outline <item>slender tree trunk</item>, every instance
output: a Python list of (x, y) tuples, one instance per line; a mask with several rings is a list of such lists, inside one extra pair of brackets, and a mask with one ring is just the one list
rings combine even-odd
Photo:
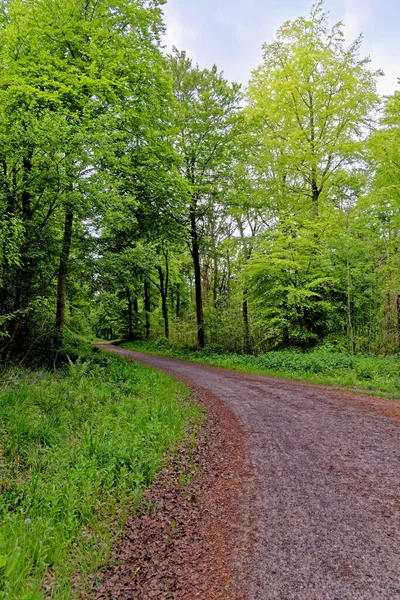
[(318, 189), (317, 176), (316, 162), (315, 151), (315, 127), (314, 100), (313, 95), (309, 90), (309, 99), (310, 121), (310, 141), (311, 151), (313, 159), (313, 165), (311, 171), (311, 184), (312, 206), (312, 217), (319, 217), (319, 200), (320, 190)]
[(197, 344), (200, 349), (205, 347), (204, 319), (203, 310), (200, 261), (198, 237), (196, 219), (196, 212), (195, 199), (193, 199), (190, 211), (191, 239), (193, 264), (194, 268), (195, 297), (196, 301), (197, 334)]
[(168, 292), (169, 269), (168, 264), (168, 257), (166, 253), (165, 258), (166, 269), (165, 280), (164, 277), (164, 272), (161, 264), (158, 268), (159, 277), (160, 285), (160, 289), (162, 304), (162, 311), (164, 322), (164, 329), (165, 337), (169, 339), (169, 319), (167, 302)]
[(349, 234), (349, 228), (348, 215), (347, 213), (346, 224), (346, 260), (347, 282), (347, 313), (349, 330), (350, 342), (350, 346), (351, 354), (354, 355), (354, 331), (351, 310), (351, 276), (350, 267), (349, 246), (349, 242), (348, 238)]
[(315, 177), (316, 177), (314, 173), (313, 172), (312, 189), (312, 216), (314, 217), (318, 217), (319, 215), (319, 201), (320, 191), (318, 188)]
[(56, 346), (62, 346), (63, 331), (65, 324), (66, 289), (67, 285), (68, 267), (69, 258), (72, 238), (73, 226), (73, 208), (69, 205), (65, 205), (65, 216), (63, 240), (59, 266), (58, 277), (57, 299), (56, 318)]
[(203, 278), (202, 276), (203, 281), (202, 288), (204, 292), (204, 302), (207, 306), (208, 295), (209, 289), (210, 291), (211, 284), (209, 276), (210, 267), (208, 258), (206, 258), (203, 262)]
[(230, 307), (231, 287), (231, 265), (229, 247), (227, 250), (227, 302), (228, 308)]
[(248, 311), (248, 305), (247, 298), (248, 292), (246, 288), (243, 292), (242, 310), (244, 329), (244, 349), (245, 353), (251, 353), (250, 331)]
[(218, 264), (217, 259), (218, 258), (214, 257), (213, 272), (213, 306), (215, 310), (217, 307), (217, 300), (218, 280)]
[(146, 277), (144, 280), (144, 296), (145, 320), (145, 335), (147, 342), (150, 337), (150, 317), (151, 305), (150, 288), (150, 284)]
[(29, 220), (32, 218), (31, 199), (31, 194), (29, 188), (29, 178), (32, 168), (32, 160), (33, 150), (27, 156), (23, 158), (23, 174), (22, 178), (23, 182), (23, 190), (21, 196), (22, 204), (22, 208), (25, 219)]
[(176, 295), (176, 317), (179, 318), (180, 316), (180, 303), (181, 299), (180, 294), (180, 285), (178, 282), (177, 286)]
[(128, 286), (126, 289), (128, 304), (128, 336), (129, 340), (132, 340), (134, 335), (133, 324), (133, 305), (130, 290)]
[[(249, 323), (248, 304), (248, 290), (246, 286), (242, 293), (242, 312), (244, 332), (244, 351), (247, 353), (251, 353), (250, 327)], [(245, 253), (245, 263), (248, 263), (251, 257), (252, 251), (252, 245), (247, 243), (245, 237), (244, 232), (243, 225), (238, 219), (238, 226), (242, 242), (244, 247)]]

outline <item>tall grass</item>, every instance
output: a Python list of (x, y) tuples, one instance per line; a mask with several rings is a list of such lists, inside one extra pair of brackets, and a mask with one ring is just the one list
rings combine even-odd
[(287, 350), (283, 351), (273, 351), (256, 356), (250, 355), (227, 354), (221, 353), (217, 347), (211, 346), (199, 351), (162, 339), (156, 343), (136, 342), (125, 343), (123, 346), (134, 350), (143, 351), (246, 372), (262, 374), (302, 381), (306, 381), (343, 387), (353, 390), (381, 394), (394, 398), (400, 399), (400, 358), (396, 356), (387, 357), (377, 356), (365, 356), (361, 355), (353, 356), (347, 354), (327, 351), (318, 351), (302, 353)]
[(200, 409), (190, 401), (186, 389), (169, 377), (116, 356), (96, 354), (88, 360), (71, 364), (58, 374), (14, 371), (3, 375), (0, 397), (0, 600), (37, 600), (45, 598), (72, 599), (85, 587), (86, 576), (97, 569), (107, 561), (114, 537), (121, 531), (127, 511), (133, 511), (140, 503), (143, 488), (151, 483), (155, 474), (162, 467), (164, 454), (171, 451), (184, 438), (185, 430), (200, 419)]

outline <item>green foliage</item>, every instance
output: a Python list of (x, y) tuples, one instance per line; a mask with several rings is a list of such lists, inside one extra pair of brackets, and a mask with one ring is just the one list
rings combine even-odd
[(347, 47), (342, 23), (331, 24), (323, 2), (314, 3), (308, 15), (283, 23), (272, 43), (264, 45), (261, 65), (253, 73), (245, 96), (238, 84), (227, 81), (217, 67), (201, 68), (181, 49), (166, 55), (162, 47), (162, 1), (94, 0), (6, 0), (0, 19), (0, 353), (2, 362), (34, 363), (67, 355), (69, 329), (89, 338), (157, 339), (161, 335), (186, 345), (221, 347), (227, 352), (258, 352), (291, 347), (341, 349), (352, 353), (398, 354), (400, 346), (399, 92), (387, 99), (378, 124), (376, 82), (380, 75), (361, 54), (361, 36)]
[[(102, 566), (108, 560), (111, 545), (123, 526), (126, 512), (135, 509), (140, 502), (143, 488), (151, 483), (155, 474), (162, 466), (165, 454), (171, 452), (200, 417), (200, 409), (190, 403), (185, 389), (168, 377), (115, 356), (91, 351), (79, 344), (85, 355), (59, 373), (24, 371), (17, 370), (3, 374), (0, 396), (0, 454), (2, 465), (0, 492), (0, 586), (2, 598), (42, 598), (47, 592), (60, 599), (77, 597), (85, 585), (85, 576)], [(69, 351), (77, 351), (70, 342)], [(44, 593), (44, 585), (51, 587)]]
[(323, 3), (318, 1), (312, 8), (309, 15), (284, 24), (278, 29), (276, 42), (263, 46), (263, 63), (253, 74), (249, 87), (248, 118), (255, 128), (257, 139), (254, 149), (254, 165), (267, 186), (266, 199), (278, 209), (290, 209), (317, 216), (331, 198), (329, 189), (336, 174), (346, 166), (348, 173), (355, 169), (363, 154), (362, 142), (367, 133), (364, 123), (378, 103), (376, 91), (376, 78), (382, 73), (372, 71), (368, 66), (369, 59), (360, 59), (358, 55), (361, 42), (361, 36), (347, 48), (344, 39), (343, 26), (340, 22), (328, 29), (328, 13), (324, 12)]
[(400, 399), (400, 356), (385, 357), (356, 355), (324, 350), (319, 350), (304, 352), (297, 348), (289, 350), (267, 352), (256, 355), (229, 354), (220, 351), (221, 347), (207, 348), (200, 350), (177, 344), (160, 345), (143, 342), (131, 342), (123, 344), (126, 348), (153, 353), (245, 372), (256, 373), (291, 379), (332, 385), (347, 388), (351, 390), (360, 390), (385, 394), (391, 397)]
[[(33, 303), (41, 299), (49, 301), (50, 308), (47, 317), (47, 348), (51, 350), (51, 341), (54, 336), (56, 296), (60, 312), (64, 310), (69, 260), (78, 256), (88, 237), (87, 227), (98, 215), (100, 190), (104, 185), (102, 170), (115, 145), (109, 143), (129, 123), (129, 145), (133, 137), (143, 136), (141, 146), (148, 147), (149, 121), (153, 122), (152, 136), (157, 140), (152, 109), (159, 112), (168, 80), (159, 46), (162, 24), (159, 3), (135, 1), (103, 2), (67, 0), (61, 4), (53, 0), (20, 2), (16, 0), (6, 0), (0, 19), (0, 96), (1, 100), (0, 123), (1, 154), (0, 205), (0, 315), (14, 315), (7, 324), (7, 352), (34, 345), (39, 335), (30, 311)], [(65, 226), (67, 214), (72, 215), (70, 231)], [(57, 321), (57, 328), (63, 328), (66, 319), (63, 313), (61, 324)], [(116, 128), (117, 120), (125, 120)]]
[(331, 331), (336, 329), (341, 317), (341, 297), (337, 290), (338, 284), (334, 267), (324, 245), (326, 223), (307, 221), (299, 225), (298, 219), (282, 216), (279, 227), (259, 240), (248, 266), (249, 292), (257, 312), (257, 319), (264, 332), (264, 338), (261, 342), (262, 346), (275, 347), (292, 344), (307, 347), (313, 345)]

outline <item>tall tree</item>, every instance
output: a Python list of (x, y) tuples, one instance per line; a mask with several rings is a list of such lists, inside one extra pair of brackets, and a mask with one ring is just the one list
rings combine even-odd
[(3, 138), (1, 163), (2, 172), (0, 209), (7, 221), (7, 233), (12, 233), (14, 258), (3, 262), (2, 274), (1, 312), (14, 315), (9, 333), (23, 322), (38, 298), (55, 296), (57, 343), (61, 343), (64, 323), (70, 250), (74, 242), (74, 228), (91, 217), (94, 195), (88, 188), (100, 154), (99, 147), (107, 143), (106, 130), (112, 113), (120, 115), (129, 108), (141, 107), (140, 115), (143, 122), (153, 87), (154, 72), (157, 68), (162, 24), (159, 2), (127, 1), (67, 0), (61, 4), (55, 0), (32, 0), (22, 3), (17, 0), (7, 0), (3, 5), (0, 22), (0, 41), (1, 63), (0, 93), (2, 101), (0, 130)]
[(201, 271), (201, 256), (204, 220), (213, 207), (217, 195), (221, 196), (219, 186), (232, 164), (231, 153), (235, 143), (238, 109), (241, 96), (240, 87), (236, 84), (229, 84), (217, 70), (216, 66), (209, 70), (194, 65), (184, 52), (175, 51), (170, 58), (170, 65), (173, 77), (176, 102), (175, 126), (177, 131), (176, 138), (176, 148), (181, 158), (181, 174), (187, 184), (179, 216), (181, 224), (186, 228), (193, 262), (195, 290), (198, 347), (202, 348), (205, 344), (205, 336)]
[(340, 170), (358, 168), (363, 154), (363, 141), (367, 137), (373, 109), (377, 106), (376, 79), (379, 74), (368, 67), (369, 59), (358, 57), (362, 37), (357, 38), (349, 47), (345, 46), (342, 23), (328, 27), (328, 13), (324, 12), (322, 1), (313, 6), (309, 15), (284, 24), (278, 31), (276, 42), (263, 45), (263, 64), (254, 72), (249, 85), (247, 114), (255, 127), (254, 162), (256, 169), (265, 180), (270, 201), (276, 203), (278, 207), (298, 211), (309, 211), (315, 218), (330, 199), (329, 188), (334, 177)]

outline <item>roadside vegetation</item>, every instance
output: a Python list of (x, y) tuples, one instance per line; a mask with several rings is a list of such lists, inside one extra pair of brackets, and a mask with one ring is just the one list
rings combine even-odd
[(0, 394), (0, 600), (36, 600), (53, 597), (59, 600), (77, 598), (87, 582), (87, 575), (94, 572), (109, 560), (111, 546), (121, 532), (128, 510), (131, 515), (139, 505), (144, 488), (150, 485), (166, 456), (177, 448), (187, 432), (201, 419), (201, 409), (189, 400), (186, 388), (167, 376), (119, 357), (89, 350), (75, 362), (71, 362), (57, 373), (15, 369), (2, 374)]
[(304, 352), (289, 350), (266, 352), (258, 355), (228, 354), (220, 347), (216, 345), (212, 345), (202, 350), (172, 342), (162, 337), (158, 342), (126, 342), (122, 346), (133, 350), (142, 351), (245, 372), (268, 375), (301, 381), (305, 381), (342, 387), (351, 390), (378, 394), (400, 399), (400, 357), (396, 356), (385, 357), (375, 356), (354, 355), (324, 350), (309, 352)]

